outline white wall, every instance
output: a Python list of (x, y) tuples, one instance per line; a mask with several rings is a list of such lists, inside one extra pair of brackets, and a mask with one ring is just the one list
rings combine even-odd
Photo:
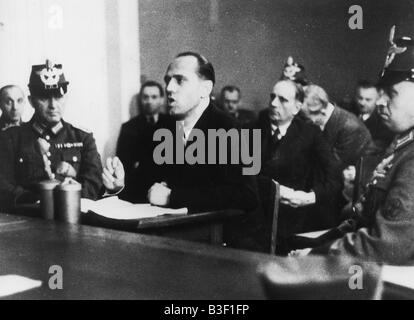
[[(65, 120), (90, 130), (94, 133), (100, 153), (105, 157), (113, 154), (120, 124), (129, 118), (130, 101), (139, 89), (140, 70), (139, 63), (138, 0), (0, 0), (0, 86), (12, 83), (18, 84), (26, 90), (32, 64), (41, 64), (48, 58), (57, 63), (62, 63), (69, 86)], [(31, 115), (32, 109), (28, 104), (24, 118), (27, 120)]]

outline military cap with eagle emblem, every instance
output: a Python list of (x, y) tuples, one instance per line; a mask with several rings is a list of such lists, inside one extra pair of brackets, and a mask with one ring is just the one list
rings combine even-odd
[(56, 96), (54, 95), (61, 96), (67, 93), (67, 87), (69, 83), (65, 78), (61, 64), (53, 64), (50, 60), (46, 60), (46, 63), (43, 65), (33, 65), (28, 85), (31, 95), (35, 96), (43, 97)]
[(284, 80), (288, 79), (293, 81), (304, 86), (308, 85), (309, 83), (308, 79), (307, 79), (304, 66), (294, 61), (293, 57), (289, 56), (284, 66), (282, 75), (280, 79)]
[(390, 47), (388, 50), (386, 60), (378, 84), (379, 87), (387, 87), (403, 81), (409, 81), (414, 82), (414, 40), (410, 37), (405, 36), (403, 37), (395, 38), (395, 26), (393, 26), (390, 31), (389, 40)]

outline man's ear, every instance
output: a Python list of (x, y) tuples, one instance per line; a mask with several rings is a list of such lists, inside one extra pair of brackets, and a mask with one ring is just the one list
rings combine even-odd
[(31, 106), (34, 108), (33, 101), (32, 97), (31, 96), (30, 94), (27, 98)]
[(298, 102), (295, 104), (295, 108), (296, 107), (294, 111), (294, 115), (297, 115), (302, 108), (303, 104), (304, 103)]
[(201, 98), (205, 98), (210, 96), (212, 92), (213, 88), (213, 82), (210, 80), (203, 80), (201, 86)]

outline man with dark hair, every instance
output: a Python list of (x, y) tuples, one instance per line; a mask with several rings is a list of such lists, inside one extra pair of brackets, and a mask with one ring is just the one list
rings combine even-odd
[(216, 81), (215, 77), (215, 73), (213, 65), (208, 61), (205, 57), (198, 53), (190, 51), (186, 51), (188, 52), (183, 52), (177, 55), (176, 59), (183, 57), (192, 57), (196, 58), (198, 63), (198, 67), (197, 72), (199, 76), (205, 80), (211, 80), (214, 87)]
[(25, 99), (24, 94), (22, 89), (15, 85), (8, 85), (0, 88), (0, 109), (2, 113), (0, 119), (0, 131), (3, 131), (8, 128), (12, 126), (16, 126), (20, 125), (22, 121), (21, 119), (25, 103)]
[[(159, 167), (162, 172), (162, 179), (148, 190), (148, 198), (150, 203), (158, 206), (181, 207), (186, 207), (193, 212), (209, 210), (227, 209), (231, 208), (252, 211), (257, 206), (257, 195), (254, 180), (251, 176), (243, 176), (241, 165), (229, 163), (223, 164), (219, 162), (220, 151), (214, 154), (215, 164), (199, 163), (191, 164), (186, 161), (182, 164), (175, 160), (173, 164), (161, 164)], [(191, 52), (178, 54), (168, 67), (164, 78), (166, 87), (167, 104), (169, 113), (175, 120), (168, 129), (175, 138), (173, 145), (175, 155), (178, 151), (178, 145), (184, 144), (183, 148), (187, 150), (199, 141), (194, 134), (195, 128), (208, 138), (209, 129), (223, 129), (227, 131), (236, 128), (236, 123), (232, 118), (212, 104), (210, 97), (215, 81), (215, 75), (213, 66), (209, 61), (197, 53)], [(211, 159), (210, 151), (206, 144), (203, 154), (206, 159)], [(229, 154), (231, 150), (229, 143), (225, 151)]]
[(239, 88), (232, 85), (228, 85), (222, 88), (220, 97), (222, 109), (225, 111), (236, 119), (241, 127), (247, 127), (256, 119), (254, 112), (246, 109), (241, 108), (242, 103), (241, 98), (241, 92)]
[(118, 191), (123, 185), (123, 171), (122, 164), (116, 159), (108, 159), (107, 168), (103, 171), (101, 161), (92, 134), (77, 128), (61, 119), (65, 106), (68, 85), (63, 72), (62, 65), (46, 61), (46, 64), (33, 66), (29, 82), (30, 95), (29, 100), (35, 110), (33, 117), (28, 123), (24, 123), (20, 126), (11, 127), (0, 133), (0, 208), (9, 212), (22, 205), (34, 205), (39, 199), (37, 184), (43, 180), (52, 179), (64, 180), (70, 178), (77, 180), (82, 186), (81, 197), (95, 199), (103, 193), (103, 186), (112, 191)]
[(168, 116), (160, 112), (164, 104), (164, 92), (161, 84), (155, 81), (146, 81), (141, 87), (138, 98), (138, 105), (140, 114), (122, 125), (117, 146), (117, 154), (124, 166), (126, 183), (125, 188), (119, 196), (125, 200), (133, 202), (146, 202), (146, 192), (149, 188), (157, 179), (157, 175), (160, 171), (154, 166), (153, 157), (153, 147), (154, 149), (153, 136), (154, 132), (158, 129), (167, 126)]
[(354, 108), (356, 114), (364, 123), (370, 132), (374, 143), (380, 150), (384, 149), (390, 144), (394, 137), (394, 134), (385, 126), (380, 117), (376, 106), (376, 102), (379, 97), (378, 91), (374, 83), (366, 80), (362, 80), (358, 82), (356, 89), (353, 110)]
[[(334, 210), (340, 189), (340, 176), (334, 162), (332, 153), (319, 128), (303, 117), (298, 115), (304, 100), (304, 92), (301, 85), (291, 80), (280, 80), (275, 85), (270, 96), (269, 107), (261, 112), (257, 123), (255, 127), (261, 129), (262, 135), (262, 169), (258, 178), (265, 180), (272, 179), (280, 183), (280, 194), (281, 198), (278, 222), (278, 253), (286, 254), (291, 245), (292, 236), (296, 233), (303, 232), (308, 227), (304, 224), (307, 218), (313, 220), (313, 226), (316, 230), (335, 225), (337, 217)], [(265, 227), (270, 223), (265, 216), (260, 223)], [(260, 233), (259, 238), (265, 233)]]

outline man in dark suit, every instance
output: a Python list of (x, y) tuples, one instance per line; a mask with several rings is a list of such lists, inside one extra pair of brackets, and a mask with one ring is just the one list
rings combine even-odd
[[(269, 108), (261, 112), (256, 127), (262, 130), (262, 168), (259, 179), (273, 179), (281, 184), (281, 202), (278, 221), (279, 253), (286, 253), (290, 245), (290, 239), (293, 234), (304, 231), (307, 227), (304, 223), (308, 217), (312, 219), (314, 228), (323, 228), (333, 225), (337, 218), (333, 209), (340, 187), (340, 177), (328, 145), (319, 128), (303, 117), (298, 115), (304, 99), (304, 92), (300, 85), (291, 80), (281, 80), (275, 85), (271, 94)], [(265, 221), (261, 223), (269, 223)]]
[(165, 127), (168, 121), (168, 116), (160, 112), (164, 104), (164, 92), (162, 86), (158, 82), (152, 81), (148, 81), (141, 85), (138, 100), (140, 114), (122, 125), (117, 146), (117, 155), (124, 165), (126, 183), (125, 188), (119, 196), (122, 199), (133, 202), (146, 202), (146, 192), (153, 183), (159, 179), (158, 175), (159, 171), (156, 168), (153, 161), (153, 147), (154, 149), (153, 135), (156, 130), (160, 128)]
[(308, 85), (305, 89), (305, 101), (302, 109), (304, 113), (315, 125), (319, 126), (332, 151), (340, 169), (344, 169), (348, 166), (355, 166), (357, 162), (365, 150), (370, 146), (371, 138), (369, 131), (359, 119), (351, 113), (341, 108), (330, 103), (328, 95), (324, 89), (316, 85)]
[(254, 112), (250, 110), (244, 109), (241, 108), (242, 102), (240, 89), (237, 87), (232, 85), (228, 85), (223, 87), (220, 94), (221, 106), (223, 109), (225, 111), (236, 119), (241, 127), (248, 127), (256, 120), (256, 116)]
[[(205, 150), (197, 151), (197, 156), (201, 156), (201, 162), (191, 163), (183, 158), (183, 162), (175, 160), (170, 164), (160, 164), (162, 175), (162, 181), (153, 185), (148, 192), (149, 203), (160, 206), (179, 207), (188, 207), (192, 212), (199, 211), (234, 208), (249, 211), (253, 210), (257, 204), (257, 193), (253, 177), (242, 174), (242, 168), (240, 164), (233, 164), (228, 157), (226, 163), (218, 163), (222, 152), (231, 153), (229, 143), (225, 150), (211, 150), (205, 143)], [(194, 144), (199, 142), (195, 132), (204, 136), (206, 142), (210, 130), (222, 129), (226, 132), (237, 127), (235, 120), (212, 104), (210, 98), (215, 80), (214, 68), (210, 62), (198, 53), (186, 52), (178, 55), (168, 67), (165, 77), (166, 90), (168, 109), (175, 122), (169, 129), (175, 139), (173, 144), (176, 157), (179, 152), (177, 145), (184, 144), (183, 148), (187, 152)], [(180, 134), (176, 136), (177, 127)], [(212, 157), (215, 164), (211, 164)], [(172, 145), (167, 143), (167, 148)]]
[(368, 81), (359, 81), (356, 90), (355, 100), (353, 109), (355, 110), (356, 114), (364, 123), (370, 132), (373, 141), (379, 150), (384, 150), (391, 142), (395, 136), (383, 122), (376, 107), (376, 102), (378, 98), (378, 91), (374, 84)]

